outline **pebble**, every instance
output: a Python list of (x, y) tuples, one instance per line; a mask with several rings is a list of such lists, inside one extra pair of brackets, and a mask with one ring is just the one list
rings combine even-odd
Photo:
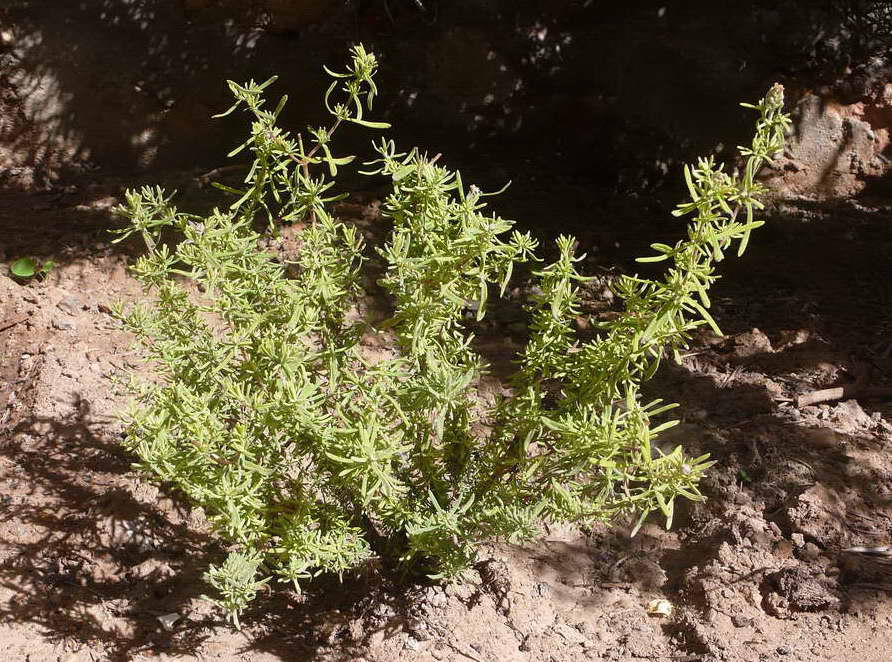
[(177, 613), (169, 613), (157, 617), (157, 619), (165, 630), (170, 631), (172, 630), (176, 622), (180, 620), (181, 616)]
[(74, 324), (70, 321), (59, 319), (55, 319), (51, 322), (53, 327), (59, 330), (70, 330), (74, 328)]
[(734, 626), (738, 628), (750, 627), (754, 624), (754, 619), (750, 618), (740, 615), (734, 615), (731, 619)]
[(419, 641), (426, 641), (431, 639), (431, 634), (428, 632), (427, 627), (424, 621), (419, 618), (408, 623), (408, 628), (410, 635)]
[(57, 303), (57, 307), (64, 312), (70, 315), (74, 315), (82, 308), (82, 304), (80, 300), (73, 296), (66, 296)]

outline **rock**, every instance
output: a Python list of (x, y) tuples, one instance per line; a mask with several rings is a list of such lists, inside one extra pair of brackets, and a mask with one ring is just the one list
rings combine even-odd
[(766, 577), (767, 582), (774, 588), (776, 592), (785, 602), (788, 609), (792, 611), (807, 612), (820, 611), (837, 607), (840, 601), (830, 587), (830, 580), (821, 575), (814, 575), (806, 568), (800, 566), (793, 568), (787, 568), (774, 573)]
[(133, 521), (125, 520), (120, 522), (120, 532), (119, 536), (125, 544), (131, 545), (140, 553), (145, 553), (158, 548), (161, 544), (150, 532), (146, 530), (146, 524), (139, 520)]
[(732, 624), (737, 628), (752, 627), (754, 623), (754, 618), (748, 617), (743, 616), (738, 614), (731, 617)]
[(174, 571), (168, 563), (155, 559), (150, 558), (137, 565), (132, 567), (128, 572), (128, 576), (141, 580), (166, 580), (174, 575)]
[[(876, 158), (886, 146), (887, 140), (877, 140), (877, 135), (872, 126), (862, 118), (868, 111), (865, 103), (844, 105), (822, 96), (807, 93), (796, 107), (796, 128), (778, 165), (783, 173), (773, 185), (788, 194), (806, 194), (832, 198), (852, 196), (863, 188), (865, 178), (882, 176), (887, 166)], [(875, 115), (888, 110), (888, 103), (881, 99), (871, 110)]]
[(169, 631), (173, 630), (174, 624), (182, 618), (178, 613), (169, 613), (157, 617), (157, 619), (165, 630)]
[(869, 547), (858, 546), (844, 549), (840, 558), (840, 566), (847, 579), (861, 582), (887, 584), (892, 576), (892, 550), (889, 546)]
[(56, 318), (52, 321), (52, 325), (55, 329), (60, 330), (70, 330), (74, 329), (74, 324), (70, 321)]
[(66, 296), (56, 304), (59, 309), (70, 315), (74, 315), (82, 309), (82, 302), (76, 297), (69, 295)]
[(766, 334), (757, 328), (754, 328), (750, 331), (736, 336), (734, 340), (734, 353), (737, 358), (747, 358), (774, 351), (770, 341)]
[(874, 422), (870, 416), (861, 407), (857, 400), (851, 399), (836, 405), (831, 411), (832, 420), (838, 424), (840, 428), (846, 431), (853, 431), (859, 428), (866, 427), (872, 427)]

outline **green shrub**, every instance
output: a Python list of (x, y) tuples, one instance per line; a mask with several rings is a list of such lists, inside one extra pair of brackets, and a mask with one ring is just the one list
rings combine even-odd
[[(571, 237), (558, 238), (559, 259), (534, 273), (539, 291), (528, 308), (531, 334), (510, 384), (510, 396), (491, 401), (478, 395), (479, 378), (488, 369), (474, 349), (462, 318), (469, 307), (482, 319), (490, 296), (505, 290), (516, 264), (535, 259), (536, 240), (512, 229), (512, 222), (483, 213), (485, 193), (463, 186), (460, 175), (420, 152), (398, 153), (392, 141), (381, 140), (369, 174), (389, 176), (393, 186), (384, 208), (394, 227), (385, 246), (377, 249), (388, 265), (380, 282), (392, 298), (393, 316), (377, 326), (356, 317), (365, 247), (356, 229), (330, 216), (332, 177), (354, 157), (334, 157), (329, 141), (340, 125), (353, 122), (376, 130), (388, 126), (364, 119), (375, 95), (375, 57), (356, 47), (347, 74), (328, 72), (335, 79), (324, 98), (333, 125), (293, 137), (275, 124), (286, 99), (266, 111), (263, 84), (230, 85), (238, 106), (252, 115), (251, 136), (241, 147), (254, 155), (243, 189), (222, 188), (238, 199), (204, 217), (178, 212), (160, 188), (129, 193), (120, 211), (129, 221), (120, 238), (141, 233), (149, 249), (131, 268), (155, 300), (116, 313), (139, 340), (157, 375), (150, 381), (134, 379), (126, 445), (158, 480), (173, 484), (204, 509), (220, 536), (232, 546), (228, 560), (205, 575), (233, 620), (270, 577), (298, 583), (321, 572), (342, 573), (377, 555), (417, 564), (438, 576), (454, 577), (473, 561), (477, 545), (486, 539), (529, 540), (542, 520), (588, 522), (635, 514), (639, 525), (649, 513), (660, 510), (671, 524), (675, 496), (701, 500), (697, 485), (709, 463), (706, 456), (685, 458), (680, 447), (665, 455), (651, 442), (674, 421), (650, 427), (653, 418), (675, 405), (639, 402), (638, 385), (653, 375), (665, 351), (678, 359), (696, 326), (714, 323), (707, 312), (714, 265), (735, 241), (744, 250), (763, 188), (754, 179), (762, 163), (783, 147), (783, 89), (776, 85), (754, 109), (761, 114), (742, 176), (727, 174), (710, 159), (684, 170), (692, 200), (679, 206), (674, 215), (691, 215), (688, 238), (673, 246), (654, 244), (655, 256), (642, 261), (668, 260), (671, 265), (662, 281), (623, 276), (614, 287), (625, 303), (625, 314), (602, 325), (596, 339), (582, 343), (572, 331), (582, 285)], [(257, 245), (263, 226), (305, 220), (300, 254), (288, 270)], [(372, 360), (362, 352), (361, 337), (385, 329), (395, 334), (395, 357)], [(161, 235), (170, 228), (181, 239), (172, 249)]]

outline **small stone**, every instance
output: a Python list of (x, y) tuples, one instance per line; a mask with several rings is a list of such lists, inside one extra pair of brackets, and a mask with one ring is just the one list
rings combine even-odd
[(180, 620), (181, 616), (177, 613), (169, 613), (157, 617), (157, 619), (165, 630), (171, 631), (176, 622)]
[(64, 312), (70, 315), (76, 314), (82, 307), (80, 300), (73, 296), (70, 295), (65, 297), (57, 303), (57, 307)]
[(424, 641), (432, 638), (427, 630), (427, 624), (422, 619), (414, 619), (407, 624), (407, 630), (414, 638), (420, 641)]
[(405, 649), (416, 651), (421, 649), (421, 642), (412, 637), (408, 637), (404, 645)]
[(852, 431), (860, 427), (872, 427), (873, 420), (861, 407), (857, 400), (851, 399), (840, 403), (833, 408), (832, 413), (834, 420), (842, 425), (845, 430)]
[(785, 646), (781, 646), (776, 649), (776, 652), (780, 655), (788, 655), (791, 653), (791, 649), (789, 647)]
[(740, 615), (735, 615), (731, 617), (731, 619), (733, 625), (738, 628), (750, 627), (754, 624), (754, 619)]
[(757, 328), (754, 328), (750, 331), (739, 335), (735, 337), (735, 355), (739, 358), (749, 358), (774, 351), (770, 342), (766, 334)]
[(104, 304), (98, 304), (97, 306), (97, 310), (102, 313), (106, 314), (110, 314), (112, 312), (110, 308)]
[[(649, 602), (646, 608), (646, 612), (651, 615), (660, 616), (671, 616), (674, 610), (674, 606), (668, 600), (662, 599), (656, 599)], [(723, 597), (730, 597), (730, 595), (725, 595), (723, 590)]]
[(59, 330), (70, 330), (74, 328), (74, 324), (70, 321), (59, 319), (54, 319), (52, 323), (53, 327)]
[(791, 557), (794, 546), (792, 542), (784, 539), (778, 541), (775, 545), (775, 554), (779, 557), (785, 559)]

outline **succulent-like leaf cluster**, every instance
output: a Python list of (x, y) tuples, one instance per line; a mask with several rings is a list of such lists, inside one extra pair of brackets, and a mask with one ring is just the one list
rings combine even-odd
[[(559, 259), (535, 273), (539, 291), (529, 306), (531, 336), (510, 385), (511, 395), (487, 401), (476, 390), (487, 367), (474, 349), (463, 316), (469, 307), (485, 317), (489, 297), (504, 290), (517, 264), (535, 259), (536, 240), (512, 229), (513, 222), (485, 213), (484, 192), (463, 185), (460, 174), (417, 151), (399, 153), (391, 141), (381, 140), (369, 174), (389, 176), (393, 188), (383, 207), (394, 227), (380, 254), (388, 265), (380, 282), (392, 298), (393, 317), (376, 325), (347, 313), (357, 309), (365, 247), (358, 231), (330, 214), (332, 177), (354, 157), (335, 157), (330, 138), (344, 121), (379, 130), (387, 125), (364, 118), (374, 97), (375, 57), (355, 47), (347, 73), (336, 73), (324, 100), (333, 125), (309, 129), (310, 145), (276, 126), (284, 97), (272, 112), (265, 110), (264, 84), (231, 85), (237, 108), (245, 106), (253, 118), (250, 139), (239, 148), (251, 151), (254, 161), (242, 188), (221, 187), (237, 198), (227, 209), (201, 217), (179, 212), (160, 188), (129, 192), (120, 213), (130, 221), (120, 238), (140, 233), (149, 249), (131, 268), (155, 300), (116, 313), (140, 341), (158, 379), (134, 382), (126, 445), (157, 479), (174, 484), (203, 509), (233, 552), (205, 575), (233, 620), (272, 576), (298, 584), (320, 572), (342, 573), (380, 554), (424, 562), (441, 576), (454, 577), (473, 560), (477, 543), (497, 536), (514, 541), (534, 538), (541, 520), (588, 522), (661, 510), (671, 523), (674, 498), (701, 499), (696, 485), (710, 463), (706, 457), (686, 458), (680, 447), (665, 455), (651, 440), (674, 422), (652, 426), (652, 419), (673, 405), (639, 403), (638, 385), (653, 374), (667, 348), (678, 357), (695, 328), (706, 321), (714, 265), (734, 241), (744, 250), (762, 189), (755, 178), (761, 164), (781, 148), (787, 122), (778, 85), (755, 107), (761, 115), (743, 176), (730, 175), (708, 159), (685, 171), (691, 197), (675, 214), (693, 214), (688, 238), (672, 247), (655, 243), (656, 259), (673, 263), (662, 281), (625, 276), (616, 283), (626, 314), (602, 325), (596, 339), (581, 343), (573, 330), (582, 284), (571, 237), (558, 238)], [(305, 222), (297, 263), (288, 270), (260, 247), (260, 223)], [(396, 336), (393, 358), (371, 358), (362, 349), (361, 338), (387, 328)], [(182, 237), (172, 249), (161, 237), (167, 228)], [(373, 551), (370, 540), (386, 541)]]

